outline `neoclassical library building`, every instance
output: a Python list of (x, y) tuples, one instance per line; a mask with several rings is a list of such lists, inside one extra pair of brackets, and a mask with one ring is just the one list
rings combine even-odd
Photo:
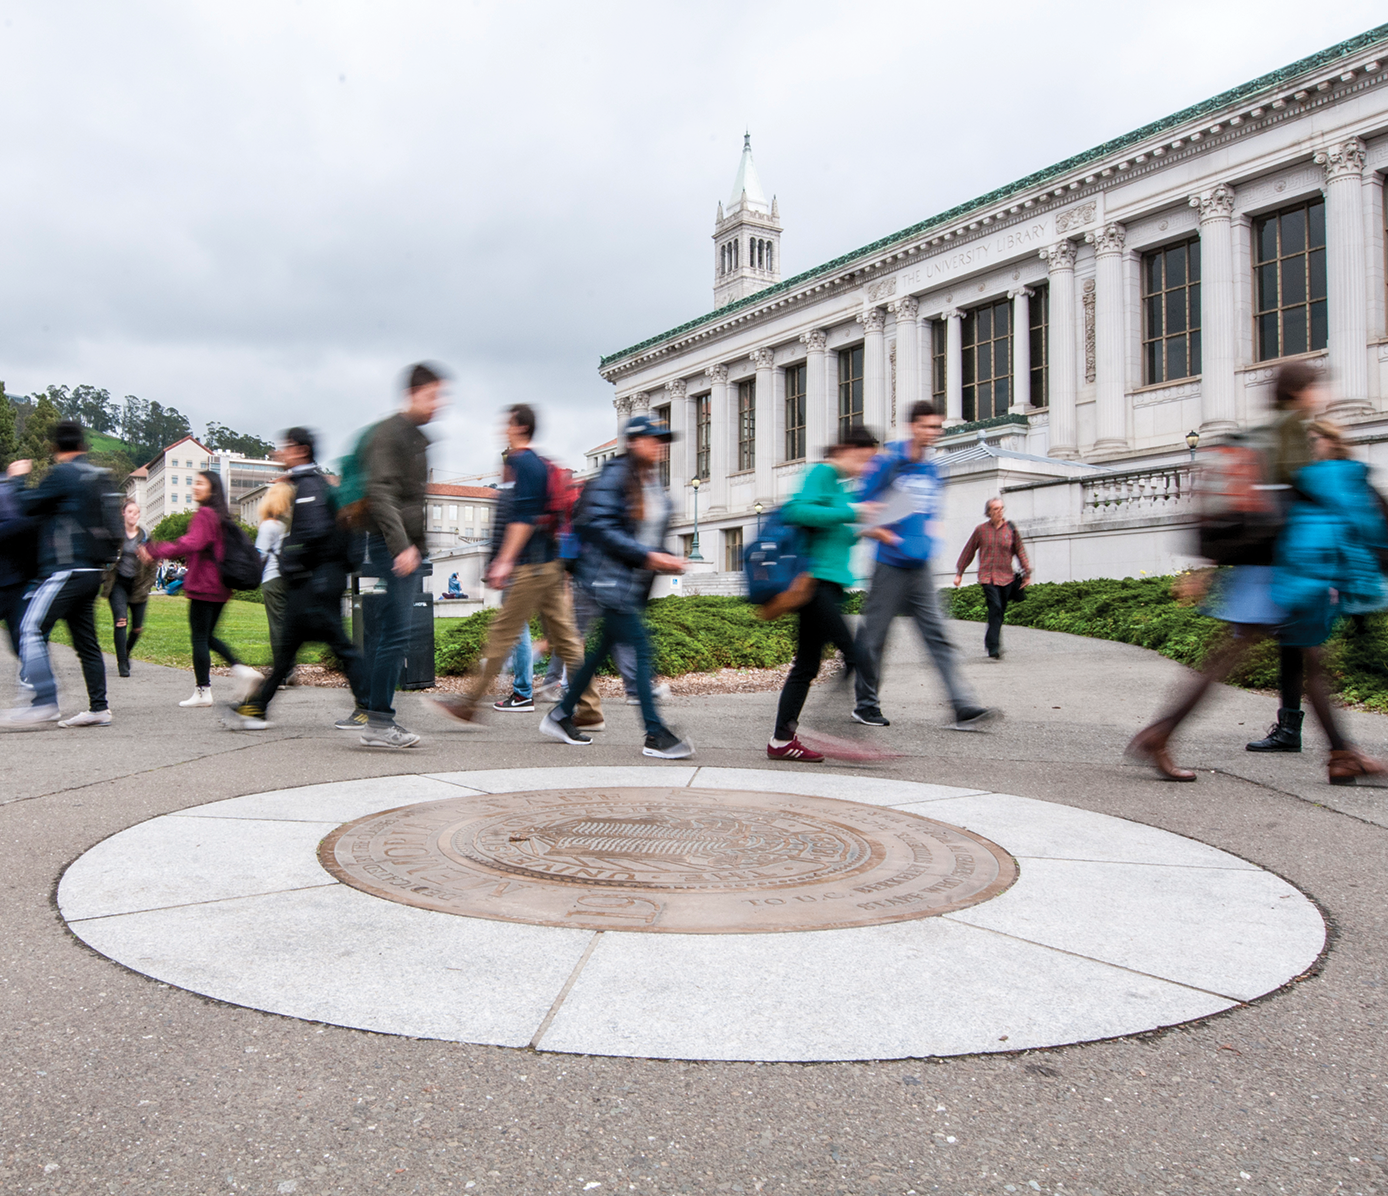
[(880, 434), (897, 435), (914, 400), (932, 399), (948, 417), (936, 457), (948, 479), (948, 516), (939, 531), (941, 571), (949, 569), (988, 497), (999, 493), (1030, 544), (1040, 580), (1167, 573), (1188, 560), (1192, 463), (1200, 443), (1265, 420), (1272, 376), (1289, 359), (1321, 361), (1334, 399), (1330, 415), (1348, 426), (1363, 458), (1388, 464), (1388, 335), (1385, 262), (1385, 177), (1388, 173), (1388, 25), (1383, 25), (790, 278), (781, 278), (781, 214), (759, 180), (747, 138), (731, 194), (718, 208), (713, 238), (714, 310), (600, 360), (600, 372), (615, 388), (618, 426), (635, 411), (659, 410), (680, 435), (667, 466), (685, 552), (692, 550), (697, 502), (700, 555), (717, 570), (733, 572), (762, 512), (780, 503), (841, 427), (860, 421)]

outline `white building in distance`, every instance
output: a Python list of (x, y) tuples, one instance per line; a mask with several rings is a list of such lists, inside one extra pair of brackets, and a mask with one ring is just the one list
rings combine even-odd
[(1369, 459), (1388, 458), (1388, 333), (1385, 267), (1385, 176), (1388, 172), (1388, 31), (1386, 24), (782, 281), (779, 218), (775, 199), (768, 205), (746, 141), (730, 206), (719, 206), (715, 227), (714, 310), (600, 360), (600, 374), (615, 386), (618, 429), (636, 411), (657, 410), (681, 436), (671, 452), (670, 481), (687, 550), (698, 492), (702, 555), (724, 569), (737, 568), (742, 538), (755, 528), (755, 504), (777, 505), (842, 427), (859, 420), (880, 434), (901, 428), (918, 398), (938, 403), (951, 429), (939, 447), (951, 490), (941, 569), (948, 568), (990, 495), (1002, 493), (1031, 547), (1040, 580), (1166, 572), (1184, 563), (1191, 517), (1189, 443), (1264, 421), (1270, 383), (1280, 363), (1300, 358), (1325, 362), (1336, 401), (1332, 410)]
[(276, 461), (250, 458), (209, 449), (190, 435), (164, 449), (147, 464), (131, 473), (126, 493), (141, 505), (143, 526), (151, 529), (166, 515), (197, 509), (192, 494), (193, 479), (199, 471), (209, 470), (218, 474), (226, 491), (230, 510), (238, 513), (241, 499), (250, 492), (273, 480), (284, 472), (284, 467)]

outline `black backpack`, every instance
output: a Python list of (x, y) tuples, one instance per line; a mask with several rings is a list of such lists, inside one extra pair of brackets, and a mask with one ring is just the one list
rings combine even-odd
[(260, 584), (263, 571), (263, 563), (257, 550), (240, 525), (230, 520), (223, 520), (221, 525), (222, 537), (222, 554), (218, 564), (221, 581), (231, 591), (247, 591), (256, 589)]
[(127, 497), (115, 488), (113, 477), (109, 471), (86, 462), (77, 462), (87, 491), (84, 522), (91, 548), (93, 563), (110, 564), (119, 558), (125, 539), (123, 509)]
[(289, 527), (279, 553), (280, 571), (289, 580), (300, 580), (312, 573), (320, 564), (344, 562), (344, 534), (337, 524), (337, 504), (334, 489), (321, 473), (313, 472), (294, 477), (295, 495)]

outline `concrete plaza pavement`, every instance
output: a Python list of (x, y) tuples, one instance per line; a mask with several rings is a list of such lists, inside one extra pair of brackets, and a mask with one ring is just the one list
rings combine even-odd
[[(1008, 716), (986, 735), (947, 731), (937, 682), (899, 624), (882, 700), (893, 727), (865, 734), (904, 753), (887, 762), (824, 767), (1038, 797), (1151, 824), (1227, 850), (1285, 877), (1320, 904), (1333, 933), (1321, 967), (1281, 992), (1208, 1020), (1139, 1037), (1021, 1054), (862, 1064), (688, 1063), (574, 1056), (399, 1038), (318, 1025), (225, 1005), (156, 983), (94, 954), (66, 931), (52, 900), (63, 867), (98, 841), (143, 819), (225, 797), (342, 779), (475, 768), (643, 763), (634, 710), (609, 705), (610, 729), (584, 749), (539, 740), (536, 716), (496, 715), (483, 731), (463, 729), (401, 694), (401, 721), (426, 737), (410, 752), (373, 752), (328, 725), (343, 709), (344, 691), (289, 690), (277, 702), (271, 731), (237, 735), (219, 729), (214, 712), (178, 710), (188, 674), (137, 663), (131, 680), (110, 679), (114, 724), (106, 729), (9, 732), (1, 739), (0, 838), (6, 848), (0, 994), (6, 1049), (0, 1065), (0, 1192), (262, 1193), (877, 1192), (1372, 1192), (1388, 1183), (1388, 1047), (1384, 1046), (1385, 898), (1388, 882), (1388, 789), (1325, 785), (1323, 744), (1313, 728), (1303, 756), (1255, 757), (1241, 747), (1270, 721), (1276, 699), (1223, 689), (1188, 729), (1177, 758), (1202, 772), (1196, 785), (1171, 785), (1120, 759), (1123, 746), (1182, 670), (1148, 651), (1103, 642), (1010, 628), (1003, 662), (982, 659), (980, 625), (955, 624), (970, 681)], [(700, 764), (780, 770), (763, 756), (774, 694), (673, 699), (668, 718), (696, 742)], [(850, 735), (841, 696), (826, 685), (812, 693), (805, 725)], [(1388, 753), (1388, 717), (1349, 714), (1354, 735), (1368, 751)], [(81, 690), (71, 653), (59, 648), (65, 695)]]

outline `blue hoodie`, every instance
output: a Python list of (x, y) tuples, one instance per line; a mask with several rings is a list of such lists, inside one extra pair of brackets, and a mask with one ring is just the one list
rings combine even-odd
[(915, 498), (915, 512), (888, 528), (900, 538), (900, 544), (878, 543), (877, 560), (881, 563), (902, 568), (917, 568), (931, 558), (934, 523), (941, 517), (943, 501), (942, 483), (934, 463), (923, 454), (921, 460), (913, 461), (910, 456), (911, 440), (888, 443), (869, 466), (863, 477), (858, 501), (886, 502), (890, 490), (909, 490)]

